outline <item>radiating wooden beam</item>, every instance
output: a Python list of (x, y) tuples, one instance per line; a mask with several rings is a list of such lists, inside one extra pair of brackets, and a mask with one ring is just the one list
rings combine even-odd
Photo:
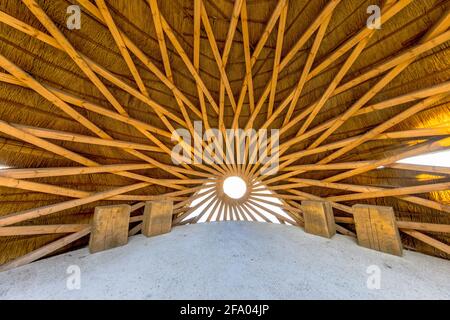
[[(309, 76), (311, 78), (316, 76), (329, 67), (334, 62), (342, 56), (352, 48), (359, 43), (369, 34), (373, 31), (365, 26), (354, 36), (350, 38), (327, 56), (321, 63), (312, 70)], [(385, 25), (389, 20), (406, 7), (414, 0), (400, 0), (395, 2), (391, 0), (389, 0), (386, 4), (381, 13), (381, 19)]]
[[(223, 68), (225, 69), (227, 64), (230, 52), (232, 46), (233, 40), (237, 25), (241, 10), (244, 0), (235, 0), (229, 26), (221, 59), (222, 60)], [(221, 74), (221, 79), (219, 89), (219, 111), (220, 109), (219, 116), (221, 113), (222, 117), (219, 122), (220, 122), (219, 127), (220, 129), (223, 122), (224, 101), (225, 89), (226, 91), (225, 84)]]
[(440, 174), (450, 175), (450, 168), (448, 167), (433, 166), (423, 165), (416, 165), (401, 163), (395, 163), (387, 165), (387, 167), (395, 169), (407, 170), (418, 171)]
[(63, 167), (41, 168), (8, 169), (0, 169), (0, 176), (5, 177), (17, 179), (42, 178), (43, 177), (55, 177), (71, 175), (88, 174), (116, 172), (128, 170), (137, 170), (154, 168), (152, 165), (145, 163), (141, 164), (127, 164), (109, 165), (93, 167)]
[(207, 218), (211, 215), (214, 214), (215, 210), (217, 207), (220, 201), (217, 197), (213, 197), (208, 207), (203, 211), (198, 214), (192, 221), (192, 223), (198, 223), (200, 219), (202, 219), (205, 215)]
[[(174, 83), (173, 75), (170, 64), (170, 60), (168, 55), (167, 48), (161, 23), (160, 19), (160, 15), (158, 5), (156, 0), (148, 0), (152, 12), (153, 20), (154, 24), (162, 58), (164, 67), (165, 73), (170, 82)], [(178, 95), (174, 93), (175, 98), (178, 106), (186, 122), (187, 126), (191, 133), (194, 131), (192, 123), (185, 107), (182, 100)]]
[(390, 189), (386, 189), (382, 191), (371, 192), (345, 195), (328, 197), (329, 200), (338, 202), (345, 201), (352, 201), (356, 200), (376, 198), (392, 196), (404, 195), (408, 195), (433, 192), (440, 191), (450, 190), (450, 183), (437, 183), (433, 184), (430, 184), (397, 188)]
[[(410, 229), (414, 230), (431, 232), (446, 233), (450, 233), (450, 225), (446, 224), (442, 224), (428, 223), (408, 221), (397, 220), (397, 225), (399, 229)], [(343, 223), (354, 224), (354, 220), (353, 217), (335, 217), (336, 222)]]
[[(412, 63), (416, 60), (416, 56), (398, 65), (390, 71), (379, 81), (374, 85), (359, 99), (333, 122), (333, 124), (318, 138), (310, 146), (311, 149), (319, 145), (325, 140), (364, 105), (368, 102), (388, 84), (407, 68)], [(420, 41), (420, 43), (424, 43), (432, 39), (446, 30), (450, 25), (450, 9), (447, 12), (436, 25), (431, 32), (427, 33)], [(450, 34), (449, 39), (450, 41)]]
[(125, 43), (112, 17), (106, 4), (105, 0), (95, 0), (98, 7), (115, 41), (118, 48), (134, 79), (137, 85), (140, 90), (144, 95), (148, 96), (148, 92), (140, 75), (128, 51)]
[(71, 234), (53, 242), (33, 251), (26, 254), (7, 263), (0, 266), (0, 272), (6, 271), (32, 262), (44, 257), (53, 252), (81, 238), (82, 238), (90, 233), (90, 226), (81, 231)]
[[(298, 131), (296, 135), (299, 136), (303, 134), (307, 129), (321, 109), (322, 109), (331, 96), (333, 92), (344, 77), (350, 69), (351, 67), (366, 47), (374, 33), (375, 28), (371, 33), (368, 33), (366, 38), (362, 39), (355, 47), (350, 55), (340, 69), (337, 75), (336, 75), (328, 86), (324, 93), (307, 118), (300, 129)], [(319, 145), (313, 144), (309, 148), (313, 148)]]
[(250, 48), (250, 44), (248, 26), (248, 17), (246, 0), (243, 0), (241, 11), (241, 19), (242, 31), (243, 43), (246, 74), (244, 79), (247, 83), (249, 100), (249, 108), (251, 113), (254, 111), (255, 107), (254, 92), (253, 85), (252, 68)]
[(206, 197), (203, 199), (198, 203), (195, 206), (191, 207), (185, 212), (177, 216), (173, 221), (173, 225), (175, 225), (179, 224), (182, 220), (188, 216), (207, 202), (211, 200), (215, 195), (214, 189), (213, 190), (205, 192), (205, 193), (202, 195)]
[[(277, 5), (273, 11), (257, 44), (253, 52), (250, 63), (251, 67), (253, 67), (266, 42), (280, 15), (284, 4), (286, 0), (278, 1)], [(237, 109), (234, 116), (233, 123), (237, 123), (237, 119), (239, 118), (242, 108), (246, 94), (248, 86), (248, 73), (244, 80), (241, 89), (237, 105)], [(255, 118), (261, 107), (259, 109), (255, 107), (248, 121), (248, 126), (251, 126)]]
[(272, 72), (271, 84), (268, 105), (267, 118), (270, 118), (273, 112), (276, 90), (278, 78), (280, 71), (280, 65), (285, 29), (287, 17), (288, 7), (289, 1), (285, 0), (285, 3), (281, 11), (280, 17), (278, 23), (277, 40), (275, 49), (275, 53)]
[[(446, 137), (436, 141), (428, 142), (422, 144), (417, 147), (411, 149), (404, 152), (401, 152), (389, 157), (375, 161), (374, 163), (335, 175), (326, 179), (326, 181), (333, 182), (337, 181), (356, 175), (375, 169), (379, 167), (397, 162), (399, 160), (421, 154), (429, 152), (441, 150), (450, 147), (450, 137)], [(372, 135), (377, 131), (373, 129), (369, 133), (364, 135), (353, 143), (348, 145), (352, 146), (359, 141), (367, 138)], [(396, 122), (395, 117), (390, 120)], [(386, 126), (390, 126), (388, 123)]]
[(64, 35), (42, 9), (35, 0), (23, 0), (23, 2), (35, 16), (56, 40), (64, 50), (105, 97), (120, 114), (126, 115), (127, 113), (121, 105), (92, 70), (83, 58), (78, 53)]
[[(0, 120), (0, 132), (2, 132), (42, 148), (81, 164), (91, 167), (95, 167), (101, 165), (97, 163), (78, 154), (59, 146), (37, 137), (22, 130), (16, 128), (5, 122)], [(127, 172), (118, 172), (114, 174), (116, 174), (127, 177), (137, 180), (144, 181), (152, 183), (156, 182), (157, 184), (157, 179), (153, 179), (145, 176), (133, 173)]]
[(402, 233), (403, 232), (439, 250), (445, 253), (450, 255), (450, 246), (427, 235), (422, 233), (415, 230), (402, 229)]
[[(56, 95), (42, 85), (33, 78), (2, 55), (0, 53), (0, 65), (13, 74), (21, 81), (23, 82), (32, 89), (36, 91), (74, 119), (103, 139), (111, 140), (113, 138), (76, 111)], [(151, 158), (133, 150), (132, 154), (149, 162), (158, 166), (158, 164)], [(167, 153), (171, 154), (170, 150), (159, 143), (159, 146), (165, 148)], [(168, 168), (165, 166), (160, 166), (161, 169)], [(179, 173), (174, 174), (181, 177)], [(157, 139), (155, 138), (154, 142), (157, 143)], [(130, 150), (126, 150), (127, 152), (131, 152)], [(164, 131), (160, 131), (161, 134)]]
[[(390, 189), (381, 188), (379, 187), (348, 184), (329, 182), (323, 180), (305, 179), (292, 178), (287, 181), (295, 183), (292, 185), (286, 185), (276, 186), (276, 188), (281, 189), (297, 188), (301, 187), (310, 186), (315, 186), (340, 190), (344, 190), (363, 193), (368, 192), (372, 192), (385, 191)], [(399, 196), (395, 196), (402, 200), (434, 209), (440, 211), (446, 212), (450, 212), (450, 206), (439, 202), (426, 199), (418, 197), (406, 195)], [(325, 200), (331, 201), (329, 198)]]
[(89, 144), (107, 146), (125, 149), (145, 150), (160, 153), (163, 151), (161, 149), (155, 146), (131, 142), (112, 139), (105, 139), (68, 132), (43, 128), (22, 125), (20, 124), (13, 124), (13, 126), (38, 137), (43, 138), (55, 140), (77, 142), (85, 144)]
[(167, 36), (170, 41), (181, 58), (198, 85), (200, 86), (205, 96), (208, 100), (215, 112), (218, 114), (219, 112), (218, 106), (208, 89), (193, 65), (191, 61), (185, 52), (178, 40), (172, 29), (168, 23), (162, 15), (160, 15), (162, 25), (163, 29)]
[[(123, 40), (127, 47), (153, 74), (173, 92), (175, 96), (179, 97), (194, 113), (201, 117), (201, 115), (199, 111), (189, 99), (162, 73), (145, 53), (124, 33), (119, 29)], [(106, 22), (97, 7), (88, 0), (77, 0), (90, 14), (94, 16), (97, 20), (106, 25)], [(156, 106), (153, 101), (146, 99), (146, 97), (139, 92), (135, 90), (130, 90), (126, 84), (123, 89), (127, 91), (131, 94), (144, 101), (150, 105), (154, 105), (155, 108)], [(168, 110), (159, 110), (170, 118), (172, 117), (168, 114), (166, 114)], [(100, 68), (98, 71), (102, 71)]]
[(330, 16), (324, 18), (324, 20), (321, 24), (314, 41), (302, 71), (298, 82), (295, 88), (293, 97), (292, 98), (287, 112), (283, 121), (283, 125), (287, 124), (291, 117), (297, 104), (303, 89), (304, 85), (306, 84), (308, 75), (312, 67), (318, 51), (326, 32), (328, 25), (331, 20), (332, 14), (328, 15)]
[(113, 196), (123, 194), (131, 191), (140, 189), (148, 186), (148, 183), (139, 183), (130, 185), (113, 189), (107, 191), (99, 192), (84, 198), (71, 200), (41, 207), (10, 214), (0, 217), (0, 226), (6, 226), (39, 217), (47, 215), (69, 209), (86, 204), (92, 203), (100, 200), (107, 199)]
[(236, 110), (236, 102), (228, 80), (228, 76), (226, 75), (226, 71), (220, 54), (217, 45), (209, 20), (208, 15), (202, 1), (201, 6), (201, 12), (202, 22), (209, 41), (211, 49), (217, 64), (219, 71), (221, 75), (221, 81), (224, 85), (232, 107), (235, 112)]
[(46, 225), (20, 226), (0, 227), (0, 236), (22, 236), (35, 235), (54, 234), (73, 233), (83, 231), (91, 226), (88, 224), (59, 224), (55, 225)]

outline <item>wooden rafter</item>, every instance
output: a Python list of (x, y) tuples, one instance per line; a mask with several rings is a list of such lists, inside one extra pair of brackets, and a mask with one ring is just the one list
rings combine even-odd
[(269, 119), (273, 112), (277, 83), (280, 71), (280, 67), (281, 55), (283, 46), (283, 42), (287, 17), (288, 7), (289, 1), (285, 0), (281, 12), (278, 24), (277, 38), (275, 54), (272, 72), (271, 84), (269, 97), (267, 117)]
[[(7, 141), (31, 144), (30, 150), (43, 149), (47, 155), (74, 161), (75, 167), (0, 168), (0, 186), (63, 198), (62, 202), (0, 216), (0, 237), (69, 233), (69, 235), (0, 267), (4, 269), (34, 261), (90, 233), (88, 224), (33, 225), (31, 220), (99, 201), (133, 202), (132, 211), (141, 209), (147, 200), (173, 200), (173, 225), (183, 225), (215, 220), (279, 222), (304, 227), (302, 200), (328, 201), (335, 212), (336, 231), (355, 238), (355, 233), (344, 226), (354, 223), (354, 209), (346, 202), (390, 197), (401, 205), (422, 206), (445, 214), (450, 212), (450, 206), (429, 193), (450, 190), (449, 182), (408, 183), (396, 186), (360, 182), (364, 173), (377, 170), (389, 174), (400, 175), (407, 169), (411, 174), (424, 173), (447, 179), (450, 169), (443, 167), (397, 163), (399, 159), (450, 148), (450, 122), (414, 128), (397, 127), (404, 121), (434, 107), (445, 108), (450, 97), (450, 81), (442, 81), (429, 87), (395, 95), (395, 88), (389, 89), (388, 99), (378, 96), (409, 66), (433, 54), (450, 41), (450, 10), (442, 11), (443, 15), (427, 32), (413, 38), (420, 40), (370, 66), (359, 70), (352, 68), (369, 47), (371, 37), (379, 32), (365, 26), (338, 44), (326, 42), (338, 27), (331, 19), (341, 17), (340, 0), (329, 0), (300, 32), (291, 32), (294, 22), (287, 24), (289, 9), (297, 5), (292, 1), (280, 0), (275, 3), (255, 48), (250, 41), (253, 30), (252, 10), (256, 5), (245, 0), (233, 0), (231, 17), (217, 8), (222, 20), (229, 19), (228, 30), (219, 30), (222, 23), (214, 23), (209, 1), (193, 0), (193, 45), (187, 43), (183, 33), (166, 20), (157, 0), (146, 0), (155, 31), (153, 36), (142, 32), (142, 37), (159, 47), (160, 59), (150, 55), (148, 49), (129, 37), (116, 8), (105, 0), (78, 0), (85, 12), (112, 36), (114, 49), (103, 48), (126, 64), (125, 74), (112, 72), (78, 50), (35, 0), (22, 0), (44, 28), (44, 32), (0, 10), (0, 22), (13, 28), (67, 55), (82, 74), (78, 78), (97, 93), (88, 99), (67, 86), (49, 85), (51, 80), (30, 72), (0, 53), (0, 82), (19, 87), (21, 91), (38, 94), (64, 114), (60, 118), (83, 129), (56, 130), (41, 124), (26, 125), (16, 120), (0, 121), (0, 132), (8, 136)], [(52, 184), (52, 179), (34, 179), (108, 173), (135, 180), (127, 185), (112, 186), (106, 191), (85, 190)], [(226, 135), (227, 127), (237, 129), (243, 124), (244, 130), (279, 128), (282, 142), (278, 147), (269, 141), (268, 147), (278, 158), (280, 164), (269, 173), (270, 156), (264, 158), (249, 146), (261, 136)], [(450, 233), (450, 225), (444, 224), (398, 220), (397, 225), (402, 232), (450, 255), (449, 246), (422, 232)], [(190, 145), (174, 132), (180, 128), (188, 130), (194, 138), (200, 138), (192, 123), (199, 118), (207, 131), (215, 123), (225, 139), (223, 146), (211, 141)], [(202, 152), (213, 157), (212, 145), (225, 163), (183, 163), (175, 165), (168, 164), (175, 142), (191, 157)], [(92, 160), (81, 151), (73, 152), (67, 145), (77, 148), (102, 146), (102, 150), (119, 150), (133, 156), (133, 160), (114, 158), (114, 164), (106, 165)], [(362, 95), (358, 94), (339, 115), (324, 115), (342, 92), (349, 96), (351, 90), (370, 80), (374, 82)], [(249, 188), (243, 199), (231, 199), (224, 194), (221, 183), (230, 175), (242, 176)], [(356, 117), (382, 111), (394, 114), (390, 118), (369, 128), (342, 128), (350, 121), (360, 121)], [(219, 76), (209, 75), (208, 79), (216, 79), (220, 90), (214, 93), (203, 75), (209, 72), (200, 65), (206, 39), (214, 57), (203, 55), (208, 62), (217, 65)], [(382, 12), (383, 25), (401, 12), (414, 0), (385, 0)], [(122, 94), (140, 104), (154, 119), (147, 123), (139, 118), (122, 98)], [(144, 75), (150, 73), (163, 88), (160, 95), (173, 99), (163, 104), (153, 99), (152, 84)], [(142, 228), (143, 214), (131, 216), (129, 236), (137, 234)], [(277, 91), (277, 83), (283, 81), (284, 71), (298, 75), (291, 87)], [(369, 150), (358, 156), (359, 147), (389, 144), (389, 155), (382, 155), (382, 148), (371, 154)], [(122, 132), (117, 133), (103, 120), (116, 121), (141, 137)], [(144, 194), (141, 190), (152, 185), (166, 187), (171, 191), (164, 194)], [(229, 67), (232, 63), (246, 69), (242, 79), (235, 79)], [(230, 50), (237, 43), (242, 46), (242, 57), (235, 62)], [(237, 101), (232, 90), (238, 80), (242, 81)], [(290, 66), (301, 53), (306, 62)], [(155, 177), (156, 170), (165, 172), (169, 177)], [(267, 117), (259, 117), (267, 101)], [(266, 44), (271, 34), (276, 41), (274, 45)], [(254, 67), (264, 60), (261, 66), (270, 66), (270, 70)], [(263, 73), (270, 79), (265, 83), (259, 80)], [(174, 73), (195, 86), (185, 85)], [(287, 216), (278, 214), (271, 206), (284, 211)], [(323, 189), (339, 189), (340, 193), (330, 193)], [(189, 72), (179, 72), (180, 62)], [(260, 58), (263, 49), (272, 52)], [(440, 70), (439, 79), (445, 79), (444, 70)], [(190, 8), (185, 8), (185, 17), (191, 15)], [(248, 94), (248, 114), (244, 106)], [(12, 226), (23, 221), (30, 225)], [(278, 23), (276, 36), (271, 33)], [(380, 38), (370, 48), (384, 41)], [(329, 79), (327, 83), (319, 83), (321, 79)], [(311, 41), (312, 47), (304, 48)], [(236, 163), (243, 158), (244, 164)]]

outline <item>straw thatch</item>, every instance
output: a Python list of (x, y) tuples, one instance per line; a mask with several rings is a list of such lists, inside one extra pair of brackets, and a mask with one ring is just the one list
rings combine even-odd
[[(0, 155), (0, 165), (11, 167), (0, 171), (0, 226), (88, 224), (95, 206), (122, 203), (134, 204), (158, 197), (173, 198), (181, 210), (174, 216), (174, 223), (180, 222), (189, 212), (188, 196), (194, 196), (206, 178), (219, 179), (234, 171), (244, 175), (250, 185), (257, 180), (265, 184), (276, 177), (282, 177), (266, 185), (281, 195), (290, 195), (283, 203), (295, 222), (302, 226), (301, 201), (309, 196), (325, 198), (353, 194), (357, 191), (307, 184), (291, 187), (298, 179), (329, 182), (386, 189), (450, 183), (449, 171), (444, 168), (399, 168), (392, 157), (425, 145), (421, 152), (445, 149), (450, 143), (445, 139), (450, 133), (450, 52), (449, 47), (450, 3), (445, 0), (201, 0), (107, 0), (106, 7), (125, 47), (120, 49), (111, 27), (104, 18), (103, 1), (73, 0), (8, 0), (0, 2)], [(169, 136), (175, 128), (188, 128), (189, 121), (200, 121), (213, 128), (247, 127), (281, 129), (281, 170), (274, 176), (259, 176), (258, 166), (174, 165), (168, 152), (174, 144)], [(342, 210), (358, 203), (392, 206), (398, 220), (449, 226), (450, 222), (450, 190), (445, 185), (438, 190), (403, 195), (339, 201), (334, 215), (347, 218), (351, 212)], [(119, 172), (19, 178), (7, 185), (2, 177), (15, 178), (11, 169), (28, 168), (89, 167), (120, 164), (129, 165), (147, 165), (123, 175)], [(0, 264), (13, 260), (67, 235), (63, 234), (0, 236)], [(142, 182), (147, 183), (136, 189), (118, 194), (116, 199), (94, 201), (31, 219), (8, 220), (15, 214)], [(431, 230), (418, 231), (440, 242), (437, 246), (415, 238), (406, 232), (400, 234), (406, 248), (449, 259), (450, 234)], [(361, 171), (352, 173), (353, 168), (326, 170), (300, 170), (302, 165), (350, 162)], [(382, 9), (382, 29), (367, 29), (368, 5), (379, 5)], [(81, 9), (81, 29), (68, 29), (66, 25), (69, 5), (79, 5)], [(247, 84), (246, 55), (247, 36), (249, 54), (255, 58), (251, 70), (252, 91)], [(59, 194), (42, 189), (33, 190), (22, 181), (63, 188)], [(351, 139), (357, 136), (368, 137), (317, 152), (305, 151)], [(230, 44), (224, 79), (220, 69), (226, 44)], [(302, 76), (304, 81), (295, 104), (291, 106), (292, 96)], [(353, 234), (354, 225), (339, 222), (343, 234)], [(77, 135), (103, 139), (104, 143), (76, 140)], [(370, 168), (369, 161), (387, 159), (382, 168)], [(86, 237), (60, 250), (65, 250), (86, 244)], [(336, 86), (317, 109), (317, 103), (332, 85)], [(343, 115), (343, 122), (336, 126), (323, 126)], [(94, 73), (104, 90), (92, 81)], [(72, 138), (61, 139), (62, 132), (70, 133)], [(385, 103), (403, 95), (408, 99)], [(111, 138), (122, 145), (106, 145)], [(75, 53), (85, 67), (76, 64)], [(234, 98), (228, 97), (227, 82)], [(123, 53), (131, 56), (131, 67)], [(229, 203), (239, 213), (238, 204)], [(425, 134), (427, 128), (440, 128)], [(195, 180), (184, 185), (183, 179)], [(84, 192), (73, 197), (72, 191)], [(201, 15), (201, 5), (207, 17)]]

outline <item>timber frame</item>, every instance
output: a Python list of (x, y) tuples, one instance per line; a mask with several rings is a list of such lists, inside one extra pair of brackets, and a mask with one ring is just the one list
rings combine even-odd
[[(89, 220), (98, 205), (131, 205), (129, 237), (141, 232), (145, 202), (151, 201), (173, 201), (173, 226), (215, 220), (270, 221), (260, 210), (268, 211), (280, 223), (304, 227), (302, 201), (321, 201), (332, 207), (337, 233), (355, 237), (354, 205), (392, 206), (403, 245), (408, 248), (449, 259), (450, 252), (450, 168), (397, 163), (400, 159), (450, 148), (450, 74), (448, 70), (450, 35), (450, 5), (437, 5), (431, 0), (380, 0), (383, 28), (368, 28), (362, 19), (354, 18), (353, 27), (360, 26), (344, 38), (334, 40), (335, 33), (351, 14), (345, 11), (348, 0), (307, 1), (274, 0), (262, 5), (268, 13), (259, 12), (253, 0), (221, 1), (185, 0), (184, 14), (179, 3), (172, 8), (162, 1), (142, 0), (127, 13), (121, 1), (89, 0), (71, 0), (80, 7), (88, 29), (95, 25), (102, 33), (98, 45), (107, 48), (111, 61), (100, 59), (81, 46), (78, 37), (88, 38), (81, 28), (75, 36), (65, 26), (46, 0), (20, 0), (16, 14), (11, 5), (0, 6), (0, 85), (1, 105), (15, 107), (8, 99), (18, 94), (27, 94), (34, 105), (30, 115), (46, 114), (48, 121), (30, 120), (25, 108), (18, 107), (16, 116), (0, 114), (0, 134), (6, 148), (0, 149), (1, 160), (11, 168), (0, 169), (0, 187), (10, 191), (1, 196), (13, 204), (0, 212), (0, 246), (30, 235), (39, 240), (35, 244), (0, 257), (4, 269), (20, 266), (54, 253), (87, 236), (92, 230)], [(249, 146), (259, 138), (236, 137), (234, 142), (226, 137), (218, 152), (224, 163), (196, 163), (177, 157), (182, 164), (172, 163), (172, 149), (177, 143), (191, 159), (202, 148), (212, 156), (204, 141), (198, 146), (187, 144), (177, 132), (181, 127), (195, 137), (195, 121), (200, 121), (205, 129), (216, 128), (223, 133), (228, 129), (279, 129), (280, 145), (268, 145), (272, 155), (262, 160)], [(21, 53), (34, 55), (38, 64), (54, 53), (57, 62), (64, 56), (73, 77), (79, 78), (83, 93), (49, 74), (39, 74), (40, 68), (59, 68), (48, 61), (35, 69), (20, 59)], [(241, 200), (232, 200), (223, 193), (221, 185), (225, 177), (238, 175), (246, 181), (249, 191)], [(143, 9), (148, 29), (137, 32), (137, 25), (123, 18), (137, 8)], [(414, 34), (404, 36), (404, 46), (397, 48), (388, 38), (409, 28), (416, 20), (422, 21)], [(377, 60), (373, 51), (386, 45), (383, 41), (393, 46)], [(32, 40), (32, 45), (15, 50), (14, 41)], [(279, 160), (277, 168), (268, 170), (268, 162), (275, 153)], [(283, 217), (266, 206), (280, 206), (288, 215)], [(403, 85), (415, 81), (413, 73), (423, 82), (417, 87)], [(45, 200), (23, 203), (29, 194), (31, 200), (45, 195)], [(190, 216), (206, 203), (208, 208), (198, 215)], [(180, 24), (179, 16), (192, 20), (190, 24)], [(142, 37), (152, 44), (153, 52), (141, 41)], [(13, 145), (23, 145), (12, 158)], [(361, 0), (357, 7), (363, 13), (366, 1)], [(42, 162), (33, 159), (32, 154), (42, 154)], [(424, 74), (435, 63), (434, 75)], [(62, 8), (64, 0), (58, 0), (54, 8)], [(244, 155), (235, 146), (245, 144)], [(79, 179), (80, 187), (67, 183)], [(88, 181), (106, 181), (103, 186)], [(370, 64), (364, 67), (365, 58)]]

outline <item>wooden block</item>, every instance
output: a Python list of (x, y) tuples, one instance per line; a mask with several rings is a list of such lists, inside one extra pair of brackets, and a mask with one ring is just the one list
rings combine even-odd
[(142, 230), (142, 234), (148, 237), (154, 236), (170, 232), (171, 230), (172, 223), (173, 205), (173, 201), (166, 201), (149, 201), (145, 204), (143, 221)]
[(97, 252), (124, 245), (128, 243), (128, 234), (131, 206), (127, 205), (113, 205), (111, 206), (106, 206), (96, 207), (91, 224), (92, 226), (92, 230), (89, 243), (89, 249), (91, 253)]
[(359, 245), (383, 252), (399, 256), (402, 256), (402, 244), (393, 209), (390, 207), (366, 205), (353, 205), (354, 217), (357, 236)]
[(305, 225), (305, 231), (312, 234), (328, 238), (330, 238), (334, 236), (336, 232), (333, 210), (329, 202), (321, 201), (312, 201), (306, 200), (302, 202), (303, 213)]

